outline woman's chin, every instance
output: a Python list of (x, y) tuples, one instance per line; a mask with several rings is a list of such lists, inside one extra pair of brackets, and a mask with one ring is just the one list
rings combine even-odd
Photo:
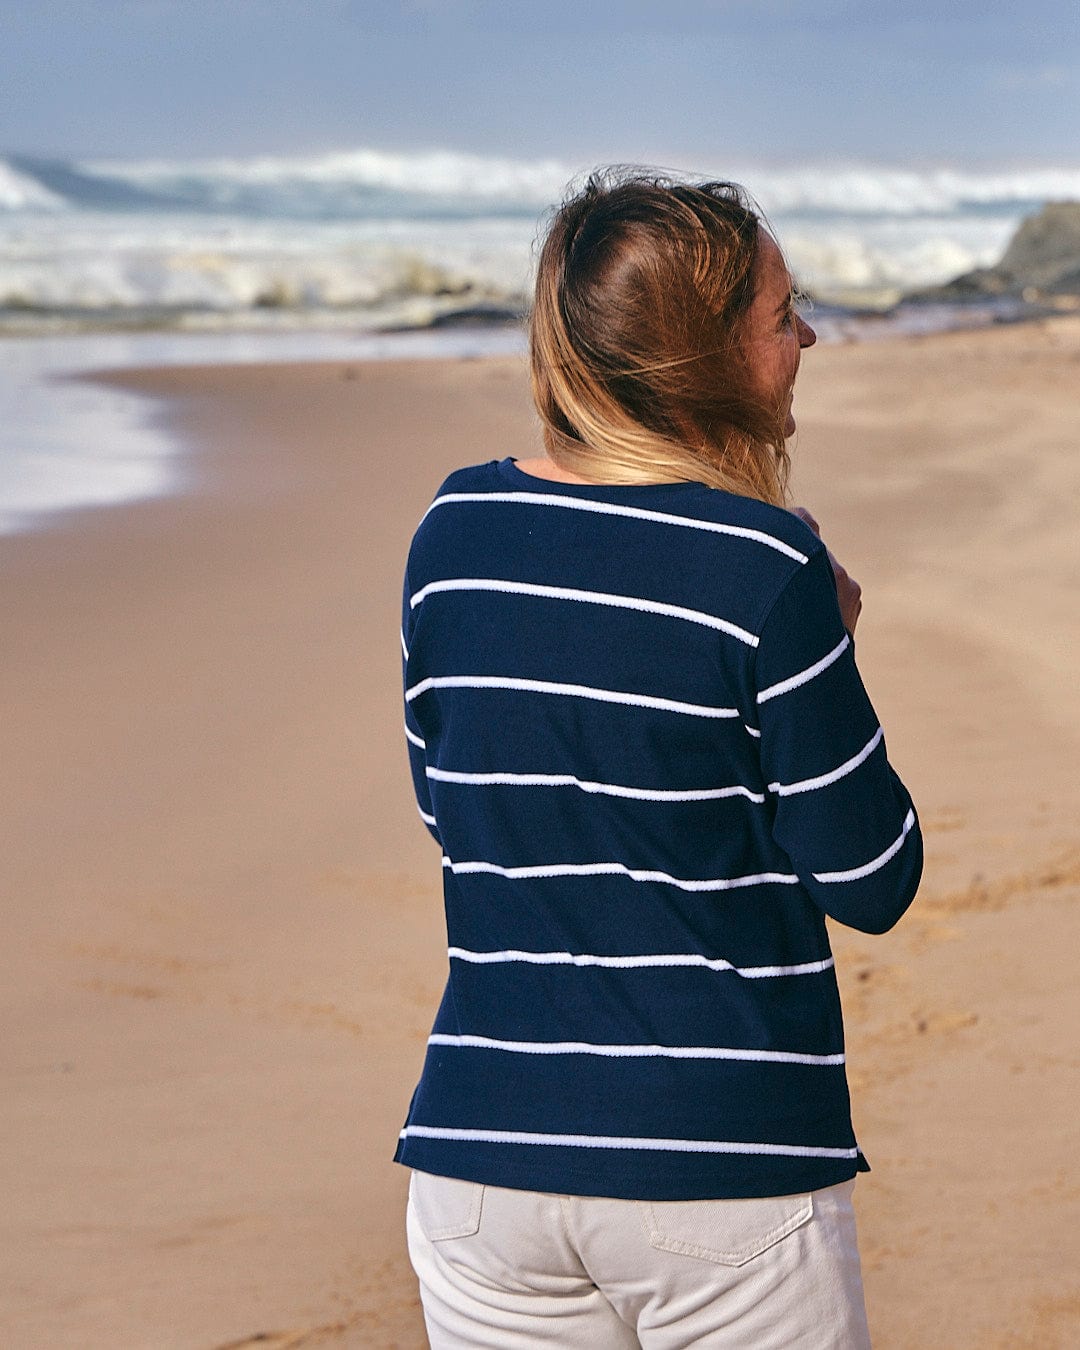
[(785, 438), (789, 438), (795, 434), (796, 428), (796, 422), (793, 413), (789, 411), (786, 421), (784, 431)]

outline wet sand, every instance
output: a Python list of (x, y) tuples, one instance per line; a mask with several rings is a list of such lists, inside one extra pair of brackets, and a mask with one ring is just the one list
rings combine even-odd
[[(446, 971), (437, 855), (413, 808), (402, 741), (397, 634), (401, 568), (410, 533), (445, 472), (465, 462), (535, 453), (538, 441), (520, 360), (202, 368), (109, 376), (160, 401), (191, 448), (189, 490), (169, 499), (73, 514), (41, 533), (0, 539), (5, 638), (0, 743), (0, 900), (5, 928), (0, 1118), (5, 1203), (0, 1221), (3, 1344), (12, 1347), (422, 1346), (426, 1343), (401, 1229), (407, 1174), (389, 1161)], [(845, 1000), (857, 1129), (874, 1170), (856, 1189), (870, 1316), (877, 1350), (1067, 1347), (1080, 1341), (1080, 1180), (1076, 1171), (1080, 1004), (1080, 780), (1079, 320), (817, 350), (806, 356), (797, 394), (796, 494), (865, 591), (858, 657), (896, 763), (920, 806), (929, 851), (922, 894), (898, 928), (880, 939), (833, 929)]]

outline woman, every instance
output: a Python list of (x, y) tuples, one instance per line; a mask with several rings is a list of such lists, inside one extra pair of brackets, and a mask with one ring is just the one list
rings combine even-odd
[(923, 852), (912, 803), (893, 770), (852, 656), (860, 592), (819, 542), (813, 520), (784, 509), (794, 379), (813, 332), (795, 310), (792, 281), (778, 246), (737, 186), (629, 174), (595, 177), (557, 213), (540, 254), (531, 329), (531, 372), (547, 456), (493, 461), (451, 475), (419, 527), (409, 555), (404, 606), (406, 728), (421, 814), (441, 848), (451, 971), (396, 1158), (413, 1169), (407, 1231), (433, 1347), (860, 1347), (868, 1344), (851, 1200), (855, 1172), (868, 1169), (851, 1130), (839, 1000), (824, 916), (872, 933), (892, 926), (916, 894)]

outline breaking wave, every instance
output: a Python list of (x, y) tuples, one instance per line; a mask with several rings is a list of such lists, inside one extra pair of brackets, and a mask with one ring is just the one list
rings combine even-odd
[[(402, 154), (360, 149), (316, 156), (178, 161), (62, 160), (23, 155), (0, 157), (0, 330), (107, 326), (267, 326), (297, 324), (421, 327), (461, 313), (506, 317), (521, 312), (529, 292), (533, 245), (539, 222), (581, 167), (552, 159), (520, 160), (438, 151)], [(800, 279), (820, 296), (851, 304), (888, 304), (907, 289), (931, 285), (998, 260), (1019, 220), (1048, 200), (1080, 197), (1080, 168), (1031, 168), (997, 173), (870, 166), (825, 166), (782, 169), (729, 165), (714, 171), (747, 183), (773, 222)]]
[[(302, 218), (349, 219), (392, 211), (407, 215), (423, 209), (475, 213), (479, 205), (497, 213), (538, 210), (559, 199), (566, 184), (582, 167), (554, 159), (519, 160), (442, 151), (399, 153), (362, 149), (305, 157), (263, 157), (175, 161), (62, 160), (16, 154), (0, 160), (0, 208), (8, 210), (125, 208), (199, 211)], [(769, 213), (892, 216), (932, 215), (991, 209), (1010, 211), (1029, 209), (1048, 200), (1080, 198), (1080, 167), (1052, 167), (981, 173), (949, 168), (907, 169), (883, 166), (812, 166), (790, 170), (728, 165), (701, 169), (745, 181)]]

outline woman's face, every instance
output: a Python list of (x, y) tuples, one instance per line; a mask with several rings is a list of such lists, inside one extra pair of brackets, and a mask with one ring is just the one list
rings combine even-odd
[(796, 425), (792, 410), (793, 388), (799, 365), (801, 349), (812, 346), (816, 340), (816, 333), (795, 311), (792, 280), (778, 245), (765, 230), (761, 228), (754, 272), (754, 296), (747, 313), (747, 344), (753, 379), (758, 393), (772, 407), (778, 407), (784, 419), (784, 436), (789, 437), (795, 433)]

